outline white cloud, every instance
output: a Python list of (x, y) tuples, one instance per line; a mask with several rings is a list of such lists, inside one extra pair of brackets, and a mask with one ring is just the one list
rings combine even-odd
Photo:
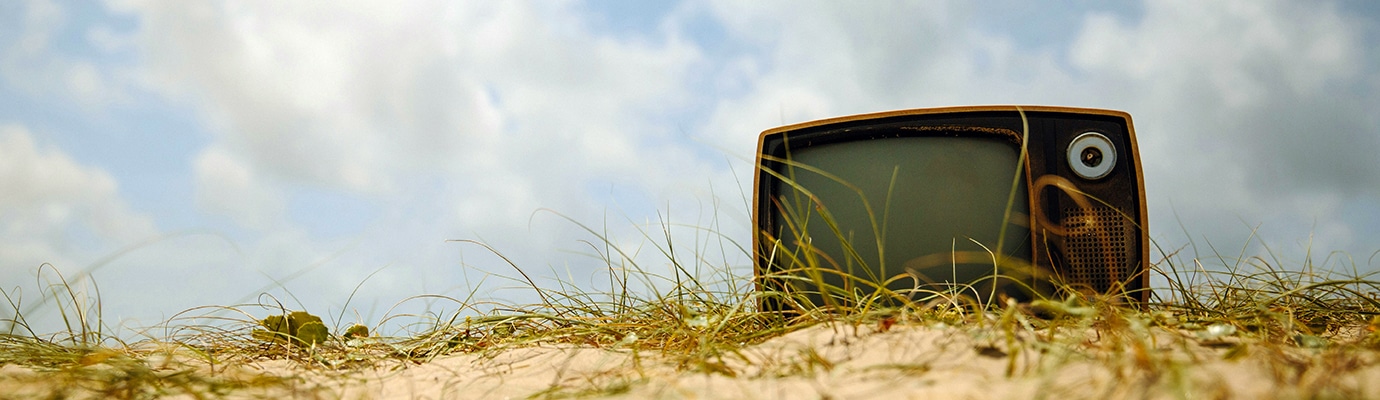
[(4, 48), (0, 60), (0, 77), (5, 83), (38, 96), (52, 96), (64, 101), (73, 101), (88, 108), (97, 109), (109, 104), (125, 104), (131, 99), (125, 90), (126, 80), (121, 71), (106, 71), (89, 62), (71, 57), (55, 50), (57, 37), (70, 27), (68, 11), (63, 6), (48, 0), (27, 0), (23, 8), (25, 13), (16, 40)]
[(52, 263), (60, 268), (80, 268), (104, 253), (148, 238), (157, 233), (150, 218), (132, 211), (120, 196), (115, 180), (106, 172), (98, 168), (82, 165), (58, 149), (39, 145), (28, 130), (20, 125), (0, 125), (0, 187), (6, 188), (0, 197), (0, 250), (0, 259), (6, 263), (2, 267), (11, 277), (26, 276), (41, 263)]
[(724, 71), (728, 82), (740, 82), (749, 89), (743, 95), (722, 100), (711, 117), (709, 134), (737, 149), (752, 149), (756, 133), (774, 126), (848, 114), (910, 108), (976, 104), (1034, 103), (1098, 106), (1078, 92), (1086, 90), (1059, 67), (1054, 54), (1042, 49), (1017, 49), (1010, 37), (979, 30), (971, 5), (944, 1), (895, 3), (880, 7), (859, 7), (850, 4), (823, 2), (808, 5), (717, 2), (709, 12), (736, 34), (731, 41), (757, 44), (761, 50), (738, 55)]
[(373, 5), (357, 4), (318, 6), (252, 2), (211, 4), (151, 1), (141, 8), (143, 48), (149, 56), (148, 76), (163, 92), (197, 100), (217, 123), (221, 145), (268, 177), (280, 177), (287, 183), (327, 185), (354, 191), (381, 193), (400, 189), (396, 182), (429, 173), (498, 197), (484, 199), (530, 209), (548, 199), (582, 190), (580, 177), (647, 170), (651, 162), (641, 146), (667, 140), (672, 130), (653, 124), (647, 114), (669, 113), (686, 99), (684, 73), (699, 57), (693, 47), (672, 36), (658, 43), (593, 36), (571, 4), (531, 5), (521, 3)]
[(1270, 1), (1227, 1), (1204, 4), (1190, 1), (1149, 1), (1142, 20), (1125, 27), (1117, 17), (1107, 14), (1091, 14), (1071, 52), (1072, 61), (1080, 67), (1101, 72), (1111, 71), (1130, 79), (1156, 82), (1160, 90), (1183, 91), (1197, 89), (1202, 101), (1212, 101), (1230, 109), (1257, 106), (1272, 96), (1315, 95), (1332, 84), (1353, 78), (1359, 70), (1356, 31), (1352, 22), (1339, 15), (1334, 7), (1326, 5)]
[(227, 217), (241, 227), (263, 231), (281, 227), (286, 210), (286, 205), (282, 195), (270, 185), (248, 165), (222, 149), (212, 148), (202, 153), (195, 161), (196, 187), (196, 200), (198, 207), (211, 213)]
[[(697, 97), (687, 78), (705, 61), (696, 46), (671, 31), (645, 37), (617, 38), (593, 33), (578, 3), (470, 3), (424, 2), (382, 5), (375, 3), (289, 4), (274, 2), (189, 3), (153, 1), (120, 5), (141, 20), (136, 42), (145, 59), (143, 81), (172, 100), (189, 100), (213, 126), (213, 144), (197, 158), (198, 205), (250, 226), (301, 233), (293, 220), (294, 186), (308, 186), (370, 199), (380, 205), (382, 217), (349, 240), (371, 243), (337, 271), (347, 281), (382, 265), (397, 265), (381, 283), (444, 282), (432, 279), (399, 279), (410, 268), (438, 268), (455, 264), (458, 245), (443, 243), (445, 239), (482, 238), (531, 268), (563, 262), (558, 250), (580, 245), (574, 225), (557, 222), (544, 229), (528, 228), (533, 212), (545, 206), (596, 226), (612, 206), (610, 192), (652, 192), (653, 201), (669, 198), (694, 204), (696, 196), (708, 197), (710, 181), (729, 176), (721, 158), (701, 159), (681, 134), (688, 127), (668, 126), (663, 120)], [(295, 244), (308, 254), (330, 253), (339, 244), (315, 237), (297, 237)], [(284, 247), (256, 240), (246, 247), (255, 258)], [(612, 235), (636, 236), (616, 212), (611, 211)], [(492, 262), (483, 266), (508, 271), (501, 263)]]
[(1270, 220), (1263, 229), (1278, 241), (1304, 237), (1317, 226), (1321, 249), (1370, 249), (1374, 243), (1353, 243), (1346, 215), (1337, 214), (1338, 204), (1380, 196), (1380, 165), (1373, 163), (1373, 150), (1380, 147), (1380, 124), (1367, 111), (1379, 106), (1362, 71), (1372, 50), (1361, 45), (1359, 21), (1343, 15), (1334, 5), (1277, 1), (1234, 1), (1220, 2), (1146, 1), (1143, 17), (1132, 22), (1107, 14), (1091, 14), (1070, 51), (1071, 61), (1098, 84), (1118, 90), (1106, 100), (1124, 105), (1137, 116), (1153, 216), (1161, 233), (1178, 231), (1177, 222), (1167, 217), (1177, 209), (1195, 237), (1212, 237), (1233, 246), (1241, 243), (1220, 238), (1246, 238), (1249, 226)]

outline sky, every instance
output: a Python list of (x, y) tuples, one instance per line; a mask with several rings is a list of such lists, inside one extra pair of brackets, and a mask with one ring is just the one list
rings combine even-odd
[(837, 116), (898, 109), (979, 104), (1041, 104), (1116, 109), (1132, 114), (1143, 164), (1152, 239), (1165, 251), (1199, 256), (1257, 254), (1294, 269), (1307, 263), (1366, 272), (1380, 267), (1380, 164), (1380, 8), (1370, 1), (1192, 0), (1098, 1), (757, 1), (327, 2), (132, 0), (80, 1), (23, 0), (0, 3), (0, 289), (31, 306), (59, 273), (100, 300), (103, 321), (114, 327), (151, 326), (196, 306), (272, 302), (331, 316), (333, 322), (373, 324), (396, 310), (457, 308), (454, 302), (407, 299), (420, 294), (532, 302), (515, 265), (542, 287), (608, 288), (607, 254), (632, 261), (648, 273), (672, 276), (668, 252), (725, 282), (750, 277), (750, 186), (757, 135), (775, 126)]

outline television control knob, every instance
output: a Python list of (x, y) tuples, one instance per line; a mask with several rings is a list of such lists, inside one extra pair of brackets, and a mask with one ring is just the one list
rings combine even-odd
[(1112, 170), (1116, 162), (1116, 150), (1109, 138), (1098, 132), (1086, 132), (1077, 136), (1070, 144), (1067, 151), (1067, 162), (1075, 174), (1082, 178), (1092, 180), (1100, 179), (1107, 176)]

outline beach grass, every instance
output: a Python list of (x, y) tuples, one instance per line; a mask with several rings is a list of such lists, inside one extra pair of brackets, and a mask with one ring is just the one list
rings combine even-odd
[[(987, 298), (965, 286), (922, 295), (895, 293), (873, 281), (879, 293), (826, 307), (798, 307), (785, 312), (760, 308), (763, 298), (792, 296), (759, 288), (725, 271), (697, 275), (684, 266), (708, 261), (675, 259), (676, 252), (660, 247), (671, 267), (653, 272), (610, 244), (604, 253), (612, 290), (593, 291), (565, 281), (540, 286), (516, 265), (506, 265), (542, 299), (534, 304), (509, 304), (489, 299), (418, 296), (455, 302), (454, 313), (387, 315), (373, 327), (341, 328), (310, 340), (306, 329), (286, 330), (286, 320), (312, 310), (290, 310), (266, 295), (258, 304), (201, 307), (185, 311), (131, 342), (113, 335), (101, 319), (99, 290), (74, 287), (51, 266), (39, 269), (53, 283), (32, 300), (6, 290), (8, 316), (0, 326), (0, 398), (407, 398), (429, 391), (414, 384), (400, 396), (389, 382), (435, 365), (473, 369), (439, 374), (453, 382), (434, 390), (463, 398), (504, 394), (538, 398), (687, 397), (686, 387), (778, 384), (777, 392), (723, 392), (725, 398), (775, 398), (784, 393), (850, 393), (827, 382), (922, 382), (963, 373), (945, 360), (961, 360), (986, 372), (972, 373), (1007, 385), (967, 387), (978, 397), (1026, 393), (1051, 398), (1242, 398), (1263, 393), (1275, 398), (1377, 398), (1380, 388), (1369, 380), (1380, 376), (1380, 283), (1332, 253), (1322, 262), (1288, 265), (1265, 246), (1263, 254), (1246, 255), (1247, 245), (1227, 256), (1214, 249), (1198, 255), (1191, 244), (1170, 250), (1156, 249), (1159, 257), (1149, 270), (1164, 282), (1147, 305), (1126, 304), (1117, 293), (1064, 292), (1062, 297), (1020, 302), (999, 296)], [(525, 361), (550, 356), (557, 367), (517, 390), (496, 383), (479, 392), (468, 392), (454, 382), (520, 375)], [(57, 312), (66, 329), (40, 333), (30, 328), (25, 313)], [(377, 326), (400, 321), (409, 327), (405, 336), (380, 336)], [(869, 390), (906, 386), (893, 383)]]

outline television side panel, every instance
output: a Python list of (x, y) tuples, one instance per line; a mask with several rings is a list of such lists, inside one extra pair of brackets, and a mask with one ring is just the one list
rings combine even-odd
[(1131, 300), (1144, 303), (1148, 298), (1148, 241), (1142, 173), (1129, 116), (1123, 113), (1075, 113), (1049, 114), (1047, 141), (1039, 144), (1040, 161), (1032, 160), (1031, 182), (1037, 239), (1036, 258), (1050, 264), (1064, 282), (1079, 290), (1105, 294), (1124, 293)]

